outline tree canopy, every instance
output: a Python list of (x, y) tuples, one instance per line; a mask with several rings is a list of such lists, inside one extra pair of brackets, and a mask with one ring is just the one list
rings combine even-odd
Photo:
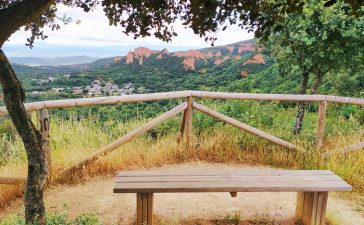
[(353, 9), (349, 4), (339, 1), (335, 4), (324, 9), (324, 3), (319, 0), (308, 0), (303, 9), (302, 13), (292, 13), (286, 16), (285, 21), (272, 27), (273, 31), (278, 25), (281, 29), (277, 32), (272, 32), (267, 41), (261, 41), (276, 59), (280, 66), (280, 72), (283, 74), (289, 74), (294, 72), (302, 74), (305, 69), (311, 74), (318, 76), (322, 76), (329, 72), (344, 72), (351, 73), (363, 66), (364, 56), (364, 8), (358, 11), (362, 14), (359, 18), (352, 14)]
[[(209, 41), (213, 43), (215, 39), (215, 33), (220, 29), (224, 30), (228, 25), (237, 24), (238, 26), (255, 32), (256, 36), (266, 38), (269, 34), (273, 25), (276, 29), (280, 29), (280, 26), (274, 26), (284, 20), (285, 15), (293, 12), (301, 13), (305, 1), (299, 0), (279, 0), (275, 1), (263, 0), (253, 0), (245, 1), (233, 0), (229, 1), (203, 0), (190, 1), (186, 0), (149, 0), (145, 1), (131, 0), (35, 0), (31, 1), (27, 0), (5, 0), (0, 3), (0, 21), (7, 21), (0, 26), (0, 46), (18, 29), (24, 26), (25, 30), (30, 31), (31, 34), (27, 41), (27, 45), (32, 47), (35, 40), (39, 38), (43, 39), (47, 37), (43, 30), (46, 26), (55, 31), (61, 28), (60, 24), (69, 22), (68, 18), (58, 16), (57, 11), (59, 6), (74, 7), (81, 8), (86, 12), (90, 12), (97, 7), (101, 7), (104, 11), (109, 20), (109, 25), (121, 26), (126, 34), (132, 34), (135, 38), (153, 35), (158, 38), (164, 41), (170, 41), (172, 37), (178, 35), (174, 30), (173, 24), (177, 21), (182, 21), (185, 26), (191, 28), (197, 34)], [(362, 0), (345, 0), (353, 7), (352, 14), (357, 15), (364, 3)], [(336, 2), (336, 0), (320, 0), (326, 6), (330, 6)], [(41, 13), (36, 13), (38, 9)]]
[[(330, 73), (336, 73), (353, 74), (364, 67), (364, 7), (355, 10), (351, 4), (338, 0), (336, 3), (329, 6), (325, 2), (318, 0), (307, 0), (301, 13), (291, 13), (286, 15), (284, 21), (275, 24), (271, 27), (271, 31), (267, 39), (262, 39), (261, 41), (276, 60), (279, 66), (279, 70), (282, 75), (295, 74), (303, 77), (302, 85), (300, 94), (306, 94), (307, 85), (309, 77), (313, 76), (315, 81), (311, 88), (311, 93), (315, 94), (321, 83), (324, 76)], [(301, 129), (304, 111), (303, 102), (296, 118), (295, 133)]]

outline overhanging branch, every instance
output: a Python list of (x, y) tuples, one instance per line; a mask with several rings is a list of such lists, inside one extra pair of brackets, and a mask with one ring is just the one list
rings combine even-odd
[(8, 7), (0, 10), (0, 47), (2, 47), (4, 43), (8, 40), (13, 33), (23, 26), (29, 23), (37, 17), (51, 5), (56, 1), (54, 0), (25, 0), (17, 2), (12, 4)]

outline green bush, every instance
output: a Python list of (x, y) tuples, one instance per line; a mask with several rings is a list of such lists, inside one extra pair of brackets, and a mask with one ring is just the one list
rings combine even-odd
[(358, 111), (356, 106), (354, 105), (345, 105), (343, 106), (342, 107), (341, 112), (342, 116), (346, 119), (348, 119), (356, 114), (357, 112)]
[[(69, 216), (67, 211), (63, 211), (63, 212), (52, 214), (46, 216), (46, 225), (99, 225), (101, 224), (99, 220), (97, 215), (94, 213), (87, 213), (79, 215), (77, 218), (73, 219), (69, 219)], [(25, 221), (23, 217), (19, 215), (14, 215), (9, 217), (0, 223), (0, 225), (26, 225)]]
[(360, 124), (360, 125), (364, 125), (364, 110), (360, 110), (358, 114), (358, 120)]

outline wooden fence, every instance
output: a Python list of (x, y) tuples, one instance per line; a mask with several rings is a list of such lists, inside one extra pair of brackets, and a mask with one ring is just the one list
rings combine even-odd
[[(63, 171), (60, 177), (67, 176), (88, 164), (113, 151), (129, 141), (141, 135), (163, 122), (183, 112), (183, 116), (177, 141), (180, 144), (185, 134), (187, 146), (191, 146), (192, 138), (192, 123), (193, 109), (197, 110), (208, 115), (266, 140), (282, 147), (293, 150), (304, 152), (305, 150), (293, 144), (265, 132), (222, 114), (198, 103), (192, 99), (197, 98), (231, 99), (240, 100), (259, 100), (272, 101), (313, 102), (319, 102), (319, 106), (316, 136), (316, 145), (319, 149), (324, 143), (324, 137), (326, 110), (329, 103), (353, 104), (364, 106), (364, 99), (335, 96), (319, 95), (300, 95), (278, 94), (261, 94), (239, 93), (213, 92), (199, 91), (180, 91), (176, 92), (171, 92), (118, 96), (87, 98), (60, 100), (47, 101), (31, 103), (26, 103), (25, 107), (28, 112), (38, 111), (39, 113), (41, 131), (43, 140), (45, 144), (46, 156), (50, 170), (52, 170), (51, 149), (49, 142), (50, 131), (48, 110), (51, 109), (76, 107), (139, 102), (186, 98), (186, 102), (179, 105), (120, 138), (97, 151), (87, 159), (80, 162)], [(327, 158), (331, 153), (356, 151), (364, 148), (364, 142), (362, 142), (328, 153), (322, 155)], [(0, 184), (8, 184), (15, 185), (24, 183), (25, 179), (7, 177), (9, 178), (0, 178)], [(0, 116), (4, 116), (8, 114), (6, 107), (0, 107)]]

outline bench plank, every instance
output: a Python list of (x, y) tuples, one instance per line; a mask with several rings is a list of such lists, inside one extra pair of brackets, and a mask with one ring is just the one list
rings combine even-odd
[(226, 176), (149, 176), (119, 177), (117, 178), (116, 182), (120, 183), (151, 182), (149, 183), (158, 182), (235, 182), (258, 181), (272, 182), (289, 181), (304, 181), (302, 180), (311, 181), (335, 181), (342, 180), (338, 176), (334, 175), (317, 175), (299, 176), (289, 175), (285, 176), (279, 175), (280, 176), (275, 175), (269, 176), (232, 176), (228, 175)]
[(186, 171), (124, 171), (119, 173), (114, 189), (114, 193), (153, 193), (188, 192), (316, 192), (339, 191), (350, 191), (352, 187), (332, 172), (328, 170), (283, 170), (261, 169), (240, 169), (226, 170)]
[(114, 187), (114, 193), (165, 193), (188, 192), (303, 192), (334, 191), (351, 191), (351, 186), (340, 181), (327, 181), (323, 182), (311, 181), (281, 182), (272, 182), (268, 183), (263, 181), (259, 182), (248, 181), (250, 182), (165, 182), (157, 183), (159, 182), (151, 183), (150, 182), (144, 183), (116, 183)]
[(332, 171), (328, 170), (283, 170), (261, 169), (223, 169), (219, 170), (199, 170), (177, 171), (125, 171), (119, 172), (118, 177), (124, 177), (147, 176), (204, 176), (224, 176), (228, 175), (232, 176), (236, 175), (237, 176), (251, 176), (264, 175), (268, 176), (273, 175), (293, 175), (297, 176), (318, 175), (336, 175)]

